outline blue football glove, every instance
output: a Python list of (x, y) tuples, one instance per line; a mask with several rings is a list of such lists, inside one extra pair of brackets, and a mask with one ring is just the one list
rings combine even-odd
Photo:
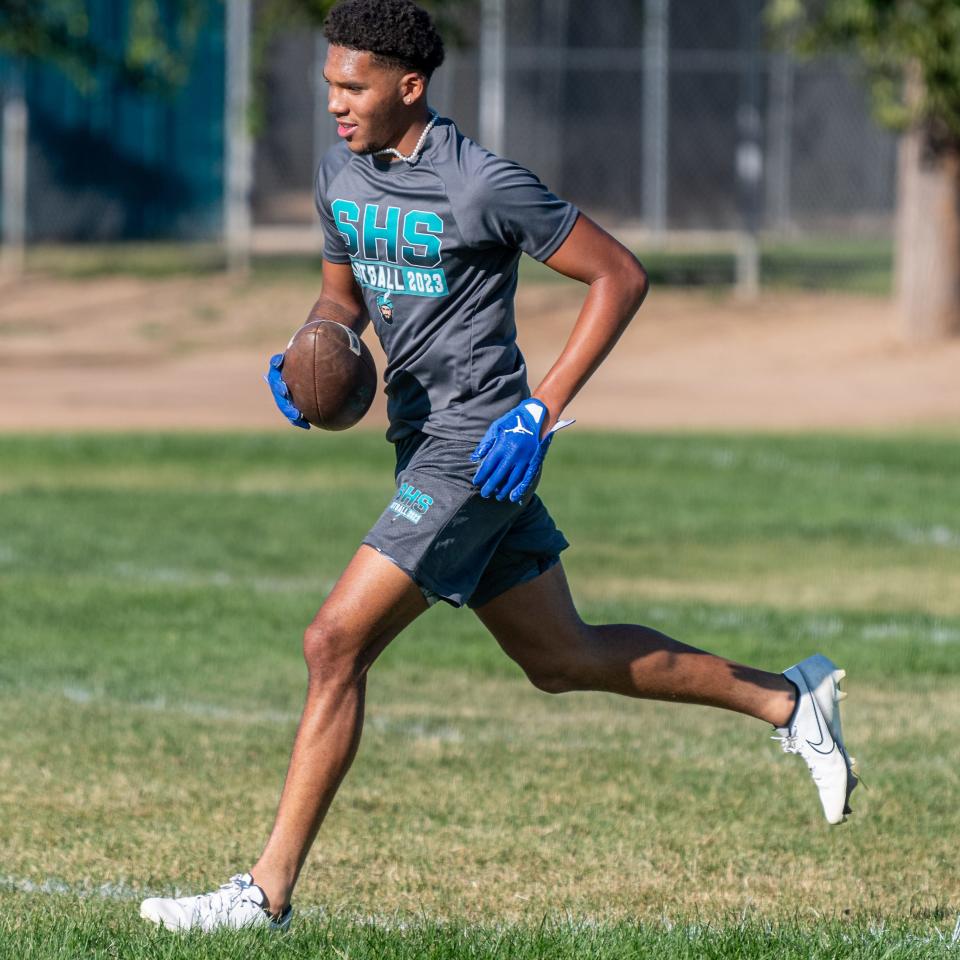
[(493, 422), (471, 456), (472, 461), (482, 461), (472, 482), (479, 487), (481, 496), (488, 499), (493, 494), (499, 502), (509, 497), (511, 502), (519, 502), (536, 476), (552, 440), (554, 430), (541, 440), (540, 433), (548, 414), (547, 407), (538, 399), (530, 398)]
[(290, 422), (294, 426), (306, 429), (310, 429), (310, 424), (291, 400), (289, 390), (281, 375), (284, 355), (280, 353), (274, 355), (270, 358), (268, 371), (264, 378), (270, 388), (274, 401), (281, 412)]

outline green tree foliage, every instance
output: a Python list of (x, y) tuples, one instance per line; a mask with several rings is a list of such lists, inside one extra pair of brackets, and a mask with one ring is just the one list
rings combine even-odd
[[(0, 0), (0, 53), (17, 59), (38, 61), (54, 65), (65, 72), (81, 91), (90, 93), (103, 81), (154, 92), (173, 94), (187, 79), (196, 46), (197, 35), (213, 12), (227, 0), (126, 0), (126, 35), (124, 43), (109, 45), (94, 38), (90, 29), (89, 0)], [(262, 70), (270, 40), (280, 31), (295, 28), (319, 29), (335, 0), (260, 0), (255, 3), (253, 58), (257, 74)], [(456, 39), (456, 24), (450, 11), (470, 0), (430, 0), (423, 4), (435, 14), (442, 31)]]
[[(960, 146), (960, 0), (770, 0), (767, 10), (769, 23), (799, 51), (810, 54), (832, 51), (855, 51), (869, 72), (877, 116), (883, 124), (901, 129), (913, 122), (922, 121), (933, 136), (955, 148)], [(911, 96), (906, 78), (911, 75), (921, 82), (914, 85), (917, 96)]]
[(87, 0), (0, 0), (0, 53), (22, 61), (38, 61), (54, 65), (65, 72), (82, 92), (91, 92), (104, 82), (152, 92), (173, 93), (186, 80), (199, 33), (210, 7), (210, 0), (128, 0), (125, 44), (110, 44), (94, 36), (90, 28), (90, 12)]

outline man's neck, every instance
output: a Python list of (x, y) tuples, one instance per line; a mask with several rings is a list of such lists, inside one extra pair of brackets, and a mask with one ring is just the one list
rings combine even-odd
[[(417, 117), (410, 125), (394, 148), (402, 154), (407, 155), (411, 154), (415, 148), (424, 130), (431, 119), (431, 114), (426, 107), (422, 114)], [(397, 161), (399, 158), (389, 154), (390, 161)]]

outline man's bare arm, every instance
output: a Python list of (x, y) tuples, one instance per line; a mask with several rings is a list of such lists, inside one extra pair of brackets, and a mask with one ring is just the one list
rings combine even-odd
[(333, 319), (353, 329), (357, 334), (361, 334), (369, 322), (369, 316), (350, 264), (337, 264), (324, 260), (322, 270), (322, 288), (320, 296), (310, 311), (307, 322), (318, 319)]
[(552, 426), (570, 401), (587, 381), (610, 351), (641, 305), (649, 287), (648, 275), (635, 256), (620, 243), (585, 216), (581, 214), (567, 238), (545, 263), (554, 270), (589, 285), (589, 290), (573, 330), (560, 355), (533, 394), (547, 406), (550, 416), (544, 431)]

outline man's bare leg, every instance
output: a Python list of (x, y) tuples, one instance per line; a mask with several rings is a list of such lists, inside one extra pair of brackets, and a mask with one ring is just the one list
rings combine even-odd
[(572, 600), (561, 563), (534, 580), (515, 587), (474, 611), (510, 657), (520, 664), (535, 685), (547, 691), (600, 690), (641, 698), (710, 705), (749, 715), (781, 727), (789, 721), (796, 701), (796, 688), (785, 677), (726, 660), (677, 641), (647, 627), (625, 624), (594, 626), (582, 622)]
[(308, 667), (308, 689), (274, 825), (267, 845), (251, 872), (268, 899), (270, 912), (278, 913), (285, 908), (309, 850), (337, 790), (356, 753), (362, 728), (366, 671), (393, 638), (428, 607), (419, 587), (403, 572), (371, 547), (362, 546), (305, 632), (304, 651)]

